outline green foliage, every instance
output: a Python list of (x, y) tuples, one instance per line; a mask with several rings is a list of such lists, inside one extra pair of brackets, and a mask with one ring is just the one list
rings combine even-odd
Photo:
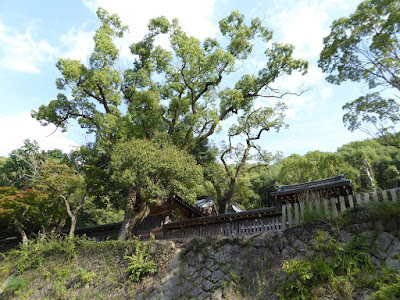
[(372, 213), (384, 223), (394, 219), (395, 220), (399, 220), (400, 218), (400, 201), (395, 201), (397, 202), (388, 202), (372, 203), (369, 208)]
[[(258, 130), (280, 129), (283, 120), (282, 104), (272, 107), (255, 108), (255, 100), (260, 96), (271, 98), (280, 98), (292, 92), (283, 93), (271, 87), (277, 78), (297, 72), (304, 74), (308, 67), (308, 62), (293, 57), (294, 46), (285, 44), (271, 43), (272, 31), (265, 27), (260, 19), (246, 20), (245, 16), (236, 11), (220, 21), (220, 40), (206, 38), (203, 43), (185, 33), (176, 19), (171, 21), (162, 16), (149, 21), (147, 34), (129, 47), (134, 61), (131, 67), (120, 72), (119, 52), (113, 41), (116, 37), (121, 38), (126, 29), (116, 15), (111, 15), (100, 7), (97, 14), (101, 24), (94, 36), (95, 46), (87, 65), (75, 60), (59, 59), (57, 67), (62, 75), (55, 84), (60, 91), (56, 99), (32, 112), (32, 116), (46, 125), (53, 124), (65, 131), (71, 119), (77, 120), (82, 129), (94, 134), (96, 138), (94, 145), (88, 145), (81, 155), (88, 164), (83, 167), (91, 194), (102, 200), (111, 200), (116, 207), (120, 202), (120, 195), (128, 196), (126, 185), (110, 184), (110, 158), (114, 150), (113, 146), (134, 139), (154, 140), (161, 134), (178, 148), (194, 156), (197, 162), (203, 166), (214, 161), (217, 151), (209, 141), (213, 134), (219, 131), (222, 122), (232, 117), (232, 124), (238, 125), (233, 129), (240, 132)], [(248, 63), (253, 51), (260, 47), (265, 56), (264, 65), (260, 66), (255, 74), (247, 74), (234, 66)], [(169, 47), (165, 49), (156, 44), (159, 35), (166, 35), (170, 42)], [(157, 198), (160, 188), (141, 190), (149, 194), (150, 200)], [(176, 184), (177, 191), (184, 193), (185, 184)], [(236, 80), (232, 80), (232, 73), (236, 74)]]
[(29, 234), (39, 230), (51, 230), (58, 222), (64, 212), (61, 206), (50, 197), (49, 194), (39, 190), (30, 189), (24, 190), (18, 190), (14, 187), (10, 186), (11, 187), (0, 187), (0, 222), (16, 228), (20, 234), (24, 233)]
[(22, 292), (26, 289), (27, 281), (28, 280), (20, 276), (16, 276), (14, 277), (13, 277), (7, 281), (7, 285), (4, 291), (5, 294), (13, 295), (17, 295)]
[(0, 165), (0, 176), (3, 186), (8, 186), (12, 185), (19, 189), (28, 189), (33, 187), (45, 155), (39, 151), (39, 147), (37, 142), (26, 139), (23, 146), (11, 152), (8, 159), (4, 163)]
[(98, 277), (96, 273), (91, 271), (92, 272), (87, 271), (86, 269), (80, 268), (79, 267), (78, 276), (79, 280), (82, 285), (86, 285), (91, 283)]
[(19, 250), (12, 250), (11, 253), (17, 257), (17, 261), (16, 268), (18, 273), (21, 274), (25, 271), (29, 269), (33, 269), (41, 266), (43, 262), (48, 255), (57, 253), (65, 256), (70, 259), (76, 256), (75, 249), (75, 243), (83, 239), (81, 238), (75, 238), (75, 241), (62, 236), (42, 235), (36, 240), (30, 241), (27, 245), (23, 245)]
[(396, 299), (400, 298), (400, 274), (395, 272), (392, 268), (383, 268), (381, 275), (375, 278), (371, 284), (373, 289), (376, 290), (372, 294), (374, 299), (383, 300)]
[(130, 141), (116, 145), (113, 151), (111, 159), (111, 165), (114, 172), (113, 179), (118, 183), (133, 191), (138, 191), (140, 197), (149, 203), (155, 204), (159, 201), (165, 201), (170, 197), (174, 195), (180, 195), (190, 202), (194, 202), (195, 198), (195, 189), (202, 179), (202, 169), (191, 156), (184, 151), (179, 149), (167, 141), (151, 141), (135, 139)]
[(279, 289), (278, 294), (281, 299), (305, 299), (310, 298), (311, 294), (310, 286), (313, 275), (311, 272), (311, 267), (310, 263), (304, 260), (291, 259), (283, 262), (282, 265), (282, 269), (286, 272), (286, 276), (283, 283)]
[(279, 182), (284, 185), (289, 184), (299, 183), (317, 180), (342, 174), (351, 170), (351, 168), (340, 156), (335, 153), (316, 151), (312, 151), (302, 156), (294, 154), (284, 159), (280, 162)]
[(323, 288), (325, 284), (331, 284), (332, 291), (344, 299), (353, 299), (354, 286), (365, 282), (368, 274), (372, 274), (374, 268), (371, 262), (370, 252), (371, 250), (365, 238), (357, 236), (347, 243), (339, 243), (334, 237), (327, 234), (326, 232), (318, 231), (314, 237), (316, 254), (313, 258), (307, 258), (300, 260), (295, 259), (284, 261), (282, 267), (286, 274), (279, 288), (278, 294), (281, 299), (317, 299), (319, 294), (318, 289)]
[(145, 277), (150, 274), (154, 274), (158, 272), (158, 269), (154, 261), (148, 259), (148, 246), (144, 245), (139, 242), (135, 246), (135, 252), (130, 256), (124, 256), (124, 260), (127, 261), (128, 267), (123, 272), (128, 275), (129, 280), (135, 282), (139, 282)]
[[(327, 78), (328, 82), (339, 84), (347, 80), (358, 82), (365, 81), (370, 89), (379, 88), (383, 90), (390, 88), (394, 95), (400, 91), (400, 54), (398, 45), (399, 41), (400, 25), (399, 17), (400, 5), (397, 0), (365, 0), (360, 3), (355, 12), (346, 18), (341, 18), (333, 22), (330, 35), (324, 38), (324, 48), (320, 54), (319, 65), (324, 72), (331, 73)], [(382, 142), (399, 148), (399, 137), (395, 135), (395, 125), (400, 121), (398, 114), (400, 107), (395, 97), (390, 94), (388, 99), (383, 98), (378, 92), (373, 92), (348, 103), (343, 108), (348, 112), (344, 115), (343, 120), (351, 131), (360, 129), (376, 137), (382, 137)]]

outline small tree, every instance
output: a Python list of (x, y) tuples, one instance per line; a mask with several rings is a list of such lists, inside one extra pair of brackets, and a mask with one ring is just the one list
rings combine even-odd
[(28, 244), (28, 234), (32, 233), (39, 229), (48, 230), (57, 224), (63, 212), (57, 204), (52, 201), (48, 194), (41, 191), (31, 189), (25, 190), (18, 190), (14, 187), (0, 187), (0, 218), (7, 224), (13, 224), (21, 236), (24, 245)]
[(63, 203), (71, 223), (69, 234), (69, 236), (72, 240), (75, 231), (78, 213), (83, 207), (84, 203), (87, 199), (88, 193), (83, 176), (78, 173), (68, 166), (64, 164), (45, 163), (41, 172), (40, 182), (39, 186), (49, 194), (55, 201), (59, 200)]
[[(260, 139), (263, 132), (273, 129), (277, 131), (284, 125), (284, 114), (285, 106), (281, 102), (273, 108), (260, 108), (251, 111), (240, 118), (239, 123), (231, 126), (228, 133), (229, 144), (225, 145), (225, 149), (222, 153), (220, 158), (225, 168), (226, 174), (229, 179), (229, 187), (225, 195), (223, 203), (220, 204), (220, 211), (226, 213), (234, 193), (235, 187), (242, 172), (247, 171), (260, 166), (267, 166), (275, 159), (270, 153), (261, 150), (261, 148), (254, 143)], [(232, 140), (238, 137), (244, 137), (246, 142), (244, 146), (240, 144), (234, 145)], [(246, 162), (249, 158), (258, 162), (246, 169)], [(229, 166), (227, 159), (229, 157), (235, 161), (235, 165), (233, 168)], [(250, 153), (252, 149), (256, 151), (255, 156)]]

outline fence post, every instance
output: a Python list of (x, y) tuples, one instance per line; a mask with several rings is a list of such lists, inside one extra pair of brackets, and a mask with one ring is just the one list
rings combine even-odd
[(364, 203), (367, 204), (370, 202), (369, 197), (369, 193), (365, 193), (363, 194), (364, 198)]
[(382, 193), (382, 197), (384, 202), (387, 202), (388, 200), (388, 195), (386, 190), (383, 190)]
[(346, 208), (344, 198), (345, 197), (341, 196), (339, 198), (340, 207), (340, 211), (343, 212), (347, 209)]
[(356, 202), (358, 206), (362, 205), (362, 201), (361, 196), (362, 195), (358, 194), (356, 196)]
[(396, 201), (397, 199), (396, 189), (390, 189), (390, 196), (391, 194), (392, 201)]
[(292, 207), (290, 203), (287, 206), (287, 208), (288, 222), (289, 228), (293, 226), (292, 217), (293, 217), (292, 212)]
[(322, 213), (321, 208), (321, 204), (320, 199), (316, 199), (315, 202), (315, 209), (318, 215), (321, 215)]
[(294, 203), (295, 220), (296, 225), (300, 224), (299, 211), (299, 205), (296, 201), (296, 203)]
[(302, 200), (300, 203), (300, 216), (301, 222), (304, 222), (304, 203)]
[(336, 204), (337, 199), (335, 198), (331, 198), (331, 200), (330, 198), (331, 202), (333, 217), (337, 217), (338, 213), (337, 209)]
[(286, 205), (282, 205), (282, 215), (281, 226), (282, 230), (285, 230), (286, 228), (286, 223), (287, 219), (286, 212), (286, 207), (287, 207)]
[(329, 218), (329, 212), (328, 201), (325, 197), (323, 200), (324, 212), (326, 218)]
[(354, 206), (354, 204), (353, 195), (349, 195), (348, 197), (350, 209), (351, 208), (355, 207)]
[(378, 202), (378, 200), (379, 202), (378, 197), (376, 190), (375, 192), (372, 192), (372, 196), (373, 202)]

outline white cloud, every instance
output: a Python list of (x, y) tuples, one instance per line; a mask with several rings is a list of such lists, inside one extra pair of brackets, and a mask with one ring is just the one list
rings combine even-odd
[[(323, 38), (327, 36), (330, 31), (329, 27), (332, 21), (332, 12), (339, 11), (340, 16), (346, 16), (349, 11), (353, 11), (360, 0), (303, 0), (301, 1), (291, 1), (289, 5), (287, 1), (284, 2), (285, 7), (278, 5), (275, 9), (275, 13), (272, 15), (271, 20), (276, 30), (280, 37), (281, 42), (289, 43), (295, 45), (295, 52), (298, 56), (306, 59), (313, 58), (317, 58), (323, 47)], [(291, 7), (290, 10), (286, 8)]]
[(73, 28), (65, 34), (61, 36), (62, 43), (69, 47), (69, 50), (62, 54), (62, 57), (76, 60), (80, 60), (81, 62), (85, 62), (88, 58), (90, 54), (94, 47), (94, 42), (93, 40), (94, 32), (81, 30), (77, 30)]
[(25, 139), (36, 140), (41, 148), (42, 150), (60, 149), (67, 153), (78, 146), (76, 143), (66, 138), (65, 134), (60, 131), (54, 132), (55, 127), (51, 125), (45, 127), (40, 125), (40, 123), (31, 117), (29, 112), (21, 112), (15, 115), (10, 116), (0, 115), (0, 128), (3, 128), (0, 132), (0, 140), (3, 141), (0, 145), (0, 156), (6, 156), (13, 150), (22, 146)]
[(298, 56), (304, 58), (317, 57), (323, 48), (322, 38), (329, 34), (329, 30), (324, 28), (322, 24), (328, 21), (328, 16), (326, 12), (320, 10), (320, 6), (301, 6), (280, 14), (275, 18), (282, 33), (282, 42), (293, 44), (295, 47), (295, 51)]
[(333, 91), (332, 87), (328, 86), (330, 87), (323, 88), (320, 92), (321, 94), (321, 98), (323, 99), (326, 99), (330, 97), (332, 95), (332, 91)]
[(33, 25), (28, 26), (24, 32), (19, 32), (0, 23), (0, 52), (2, 57), (0, 60), (0, 66), (11, 70), (15, 70), (23, 72), (40, 73), (39, 64), (41, 62), (46, 62), (50, 61), (56, 57), (57, 51), (47, 40), (35, 40)]

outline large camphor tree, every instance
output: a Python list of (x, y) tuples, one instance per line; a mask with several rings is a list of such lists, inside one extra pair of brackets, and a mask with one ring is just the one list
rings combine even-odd
[[(102, 153), (102, 166), (110, 163), (114, 144), (133, 139), (133, 144), (141, 139), (151, 140), (160, 133), (166, 134), (171, 143), (180, 149), (194, 155), (199, 163), (207, 152), (209, 138), (216, 133), (222, 122), (234, 116), (245, 118), (255, 113), (255, 101), (258, 97), (279, 98), (291, 92), (275, 90), (271, 85), (278, 77), (297, 71), (305, 73), (307, 69), (307, 62), (292, 57), (294, 46), (270, 42), (273, 33), (263, 25), (260, 19), (256, 18), (246, 22), (244, 16), (237, 12), (233, 12), (219, 22), (221, 41), (209, 37), (202, 42), (184, 32), (177, 20), (169, 21), (164, 17), (150, 20), (147, 33), (141, 41), (131, 45), (132, 65), (124, 70), (120, 70), (119, 51), (113, 40), (122, 37), (127, 28), (122, 25), (118, 16), (109, 14), (101, 8), (97, 11), (101, 24), (94, 37), (95, 47), (87, 66), (78, 60), (60, 59), (57, 64), (62, 76), (56, 83), (58, 88), (68, 92), (61, 92), (56, 99), (31, 114), (44, 124), (54, 124), (63, 130), (67, 129), (68, 122), (75, 120), (90, 133), (96, 136), (95, 150)], [(264, 47), (265, 56), (262, 67), (255, 73), (248, 74), (242, 73), (256, 43)], [(170, 48), (164, 48), (158, 45), (156, 40), (159, 35), (167, 35), (170, 42)], [(275, 119), (269, 113), (263, 117)], [(260, 126), (268, 121), (259, 120)]]
[(398, 138), (396, 126), (400, 120), (399, 116), (400, 108), (399, 104), (400, 78), (400, 2), (396, 0), (365, 0), (359, 4), (356, 11), (347, 18), (341, 18), (333, 22), (330, 34), (324, 40), (324, 47), (320, 55), (319, 64), (323, 71), (331, 74), (326, 78), (329, 83), (340, 84), (347, 80), (367, 83), (371, 93), (366, 94), (344, 105), (343, 108), (346, 112), (343, 118), (344, 122), (351, 131), (359, 129), (369, 134), (385, 144), (400, 148), (400, 142)]

